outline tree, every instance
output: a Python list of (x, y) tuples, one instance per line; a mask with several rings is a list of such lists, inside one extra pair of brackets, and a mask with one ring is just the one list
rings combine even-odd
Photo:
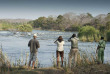
[(101, 14), (97, 15), (94, 19), (97, 19), (98, 20), (98, 24), (103, 24), (103, 26), (106, 22), (105, 19), (107, 15), (103, 14)]
[(80, 14), (78, 17), (80, 21), (79, 22), (80, 25), (82, 25), (86, 23), (90, 23), (92, 19), (92, 15), (88, 13), (82, 13), (84, 14)]
[(65, 18), (61, 15), (60, 14), (57, 18), (56, 22), (57, 24), (57, 29), (60, 30), (64, 30), (65, 26), (64, 24)]
[(52, 18), (54, 17), (48, 17), (47, 20), (47, 29), (56, 29), (55, 22), (56, 21)]
[(109, 20), (106, 24), (106, 29), (109, 30), (110, 30), (110, 22)]
[(107, 22), (110, 21), (110, 13), (108, 13), (105, 19), (106, 19)]
[(44, 25), (46, 25), (46, 19), (47, 21), (46, 17), (39, 17), (39, 18), (33, 21), (34, 27), (37, 28), (42, 27), (43, 29)]
[(92, 14), (88, 13), (87, 12), (87, 16), (91, 18), (93, 18)]
[(73, 24), (76, 25), (78, 25), (78, 21), (80, 20), (77, 19), (77, 15), (75, 13), (69, 12), (70, 13), (66, 13), (62, 16), (65, 18), (65, 23), (64, 24), (66, 25), (65, 29), (67, 30), (71, 30), (71, 26), (72, 28)]

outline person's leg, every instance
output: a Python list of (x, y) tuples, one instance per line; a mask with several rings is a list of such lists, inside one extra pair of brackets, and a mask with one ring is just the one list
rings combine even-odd
[(72, 48), (69, 53), (68, 64), (69, 68), (71, 68), (72, 56), (73, 58)]
[(35, 66), (35, 62), (37, 57), (37, 52), (36, 52), (34, 53), (33, 54), (33, 59), (32, 68), (33, 70)]
[(56, 51), (57, 55), (56, 53), (57, 57), (57, 67), (59, 64), (59, 53), (60, 52)]
[(28, 67), (29, 68), (31, 64), (32, 57), (32, 53), (30, 53), (30, 57)]
[(77, 59), (78, 49), (74, 49), (74, 63), (73, 61), (74, 65), (73, 65), (75, 68), (77, 61)]
[(98, 64), (100, 64), (101, 60), (101, 50), (99, 48), (98, 53)]
[(30, 68), (31, 61), (30, 59), (28, 67), (29, 66)]
[(38, 59), (36, 58), (35, 64), (35, 68), (37, 68), (38, 63)]
[(62, 50), (61, 55), (62, 66), (63, 68), (63, 62), (64, 54), (64, 50), (63, 52)]
[(104, 50), (102, 50), (101, 57), (102, 65), (104, 61)]
[(35, 61), (33, 61), (32, 65), (32, 69), (34, 69)]
[(75, 56), (76, 58), (75, 52), (75, 48), (73, 51), (73, 63), (72, 67), (76, 66), (75, 65)]

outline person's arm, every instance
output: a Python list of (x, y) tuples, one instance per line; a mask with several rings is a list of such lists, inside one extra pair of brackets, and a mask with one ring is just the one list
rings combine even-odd
[(96, 52), (97, 54), (100, 47), (100, 42), (101, 44), (100, 40), (96, 50)]
[(105, 51), (106, 42), (104, 41), (103, 45), (104, 43), (104, 49)]
[(79, 38), (76, 39), (79, 41)]
[(63, 43), (63, 47), (65, 43), (65, 42), (64, 40)]
[(96, 51), (97, 54), (99, 49), (100, 48), (98, 44)]
[(55, 44), (58, 40), (58, 39), (54, 42)]
[(70, 42), (72, 37), (71, 37), (67, 40)]
[(36, 41), (37, 48), (41, 48), (40, 47), (39, 41)]
[(99, 42), (99, 47), (105, 48), (105, 41), (101, 42)]
[(31, 39), (28, 44), (28, 47), (30, 47), (31, 43)]

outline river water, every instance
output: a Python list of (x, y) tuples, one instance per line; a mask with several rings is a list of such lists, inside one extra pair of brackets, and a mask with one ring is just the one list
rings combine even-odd
[[(56, 55), (56, 49), (57, 47), (55, 43), (54, 45), (54, 41), (60, 36), (62, 36), (63, 37), (65, 42), (64, 49), (65, 54), (64, 57), (67, 58), (68, 58), (68, 54), (70, 50), (70, 44), (72, 43), (68, 42), (68, 40), (72, 35), (73, 33), (77, 34), (77, 32), (62, 32), (50, 31), (34, 30), (33, 29), (32, 33), (18, 33), (20, 32), (15, 33), (7, 31), (0, 31), (0, 43), (3, 53), (7, 55), (9, 60), (10, 60), (11, 63), (17, 63), (17, 59), (18, 60), (20, 59), (24, 64), (26, 60), (26, 54), (29, 54), (29, 50), (28, 43), (31, 38), (32, 40), (32, 35), (35, 33), (37, 33), (38, 37), (39, 38), (37, 38), (40, 44), (40, 48), (38, 50), (38, 56), (37, 56), (40, 66), (46, 67), (48, 66), (52, 66), (53, 56), (55, 59)], [(90, 54), (91, 52), (94, 56), (95, 52), (95, 51), (97, 47), (98, 43), (94, 42), (83, 42), (79, 41), (78, 47), (79, 47), (80, 52), (86, 52)], [(110, 62), (110, 42), (108, 42), (107, 41), (105, 50), (104, 54), (105, 52), (105, 56), (104, 58), (105, 62)], [(29, 59), (29, 55), (27, 61), (27, 63)]]

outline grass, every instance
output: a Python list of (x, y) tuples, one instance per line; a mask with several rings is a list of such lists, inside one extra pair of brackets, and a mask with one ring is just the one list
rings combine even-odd
[(90, 65), (86, 66), (76, 67), (73, 69), (75, 74), (110, 74), (110, 65), (104, 64), (99, 64), (101, 65), (96, 64), (94, 65)]
[(23, 68), (20, 70), (15, 70), (10, 72), (10, 74), (16, 74), (14, 73), (19, 74), (64, 74), (66, 72), (62, 69), (58, 69), (54, 68), (49, 67), (51, 68), (41, 68), (32, 70), (28, 70), (24, 68), (23, 70)]
[[(53, 57), (52, 62), (53, 66), (51, 67), (46, 68), (42, 67), (38, 61), (37, 59), (37, 68), (33, 69), (35, 70), (29, 69), (27, 69), (28, 65), (26, 59), (27, 61), (27, 58), (29, 55), (26, 51), (25, 55), (26, 55), (25, 61), (24, 59), (24, 58), (22, 59), (26, 62), (24, 63), (26, 64), (20, 65), (23, 63), (21, 63), (22, 61), (18, 59), (17, 64), (18, 65), (12, 65), (14, 66), (7, 65), (6, 61), (3, 61), (3, 64), (0, 68), (0, 74), (74, 74), (72, 73), (77, 74), (100, 74), (102, 71), (102, 74), (109, 74), (110, 72), (110, 67), (109, 63), (105, 64), (101, 64), (99, 65), (97, 64), (97, 60), (96, 56), (98, 55), (88, 54), (86, 53), (90, 53), (88, 51), (84, 52), (80, 51), (80, 53), (78, 53), (77, 63), (76, 67), (68, 68), (68, 60), (66, 59), (69, 59), (65, 57), (64, 60), (64, 66), (62, 67), (59, 66), (58, 68), (56, 65), (56, 57), (53, 56), (52, 59)], [(0, 59), (3, 59), (3, 55), (2, 57)], [(21, 54), (22, 56), (22, 53)]]

